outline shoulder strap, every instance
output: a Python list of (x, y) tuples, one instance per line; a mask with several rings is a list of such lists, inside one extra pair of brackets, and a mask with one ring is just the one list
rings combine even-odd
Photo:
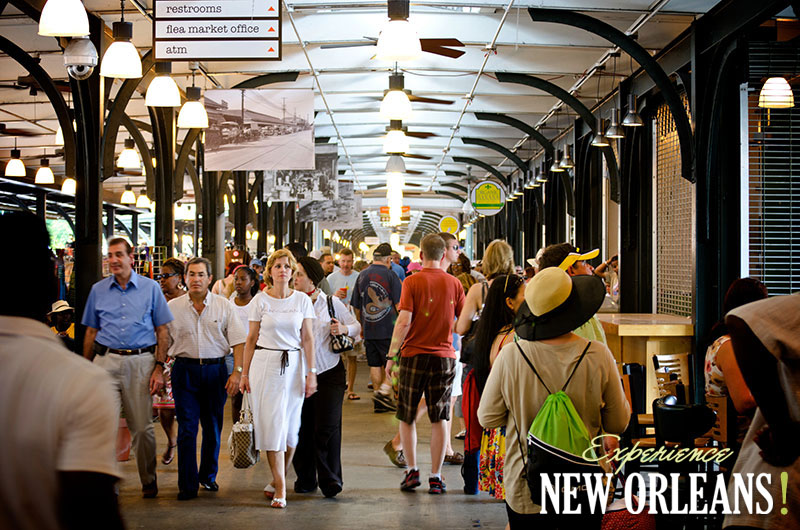
[(336, 318), (333, 303), (332, 296), (327, 296), (326, 294), (326, 298), (329, 315), (331, 319), (335, 319)]
[(524, 353), (519, 343), (517, 341), (516, 345), (523, 358), (544, 387), (550, 395), (552, 393), (542, 379), (536, 370), (533, 365)]
[(487, 288), (487, 284), (483, 282), (482, 281), (481, 300), (481, 304), (482, 306), (485, 302), (486, 297), (488, 289)]
[(591, 340), (582, 353), (566, 382), (564, 384), (561, 390), (564, 391), (574, 375), (578, 367), (581, 363), (585, 356), (588, 350), (591, 345)]

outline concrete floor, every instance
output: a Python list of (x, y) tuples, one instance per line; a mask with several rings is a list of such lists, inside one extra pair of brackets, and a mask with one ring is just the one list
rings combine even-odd
[[(404, 472), (391, 464), (381, 448), (396, 433), (397, 421), (391, 413), (376, 414), (372, 413), (371, 392), (366, 389), (368, 367), (360, 362), (356, 387), (362, 400), (344, 402), (343, 446), (342, 450), (344, 489), (335, 499), (326, 499), (318, 492), (302, 495), (293, 493), (294, 471), (289, 472), (289, 490), (286, 510), (270, 509), (261, 491), (271, 478), (266, 457), (250, 469), (234, 469), (230, 461), (226, 442), (231, 427), (230, 408), (227, 404), (218, 480), (220, 491), (215, 493), (201, 492), (196, 500), (177, 502), (177, 458), (168, 466), (161, 464), (160, 457), (166, 446), (166, 438), (160, 424), (155, 425), (159, 456), (158, 472), (159, 494), (156, 499), (142, 499), (134, 459), (121, 463), (124, 477), (120, 485), (120, 506), (127, 528), (177, 529), (230, 528), (242, 529), (275, 527), (288, 530), (347, 529), (389, 529), (412, 528), (433, 529), (504, 528), (507, 522), (503, 503), (483, 493), (476, 496), (464, 495), (460, 466), (444, 465), (444, 478), (449, 490), (446, 495), (436, 496), (427, 494), (427, 476), (430, 470), (429, 438), (430, 430), (427, 419), (422, 420), (418, 430), (418, 451), (423, 485), (414, 493), (405, 493), (398, 490)], [(453, 440), (455, 450), (463, 452), (463, 442)]]

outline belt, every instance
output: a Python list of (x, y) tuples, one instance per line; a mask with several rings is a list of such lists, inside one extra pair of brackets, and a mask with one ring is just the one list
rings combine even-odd
[(258, 345), (255, 348), (264, 350), (282, 352), (281, 358), (281, 362), (280, 375), (283, 375), (285, 373), (285, 369), (289, 366), (289, 362), (288, 351), (300, 351), (299, 349), (295, 349), (285, 350), (263, 347)]
[(101, 350), (105, 350), (105, 353), (110, 353), (127, 356), (132, 355), (138, 355), (146, 353), (153, 353), (156, 349), (156, 345), (152, 345), (147, 347), (135, 349), (117, 349), (108, 347), (103, 345), (99, 343), (95, 343)]
[(221, 364), (225, 363), (225, 356), (221, 357), (211, 358), (199, 358), (179, 357), (175, 357), (176, 362), (199, 365), (212, 365)]

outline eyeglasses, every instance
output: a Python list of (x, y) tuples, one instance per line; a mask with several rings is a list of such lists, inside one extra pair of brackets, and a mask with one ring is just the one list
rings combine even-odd
[(450, 248), (453, 250), (459, 251), (462, 250), (462, 247), (458, 245), (455, 245)]
[(169, 278), (173, 276), (177, 276), (180, 274), (178, 273), (165, 273), (161, 274), (157, 274), (153, 276), (156, 281), (160, 281)]

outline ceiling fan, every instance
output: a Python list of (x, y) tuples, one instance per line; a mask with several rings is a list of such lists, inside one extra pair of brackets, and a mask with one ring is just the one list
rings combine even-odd
[[(319, 47), (323, 49), (330, 49), (369, 46), (378, 46), (378, 57), (388, 60), (409, 60), (417, 57), (416, 50), (451, 58), (460, 58), (465, 52), (461, 50), (456, 50), (451, 48), (465, 46), (462, 42), (454, 38), (418, 38), (415, 31), (409, 22), (410, 4), (409, 0), (388, 0), (387, 8), (389, 21), (378, 38), (364, 36), (365, 42), (359, 42), (336, 44), (324, 44)], [(390, 50), (394, 44), (401, 49), (400, 55), (394, 55)]]
[[(0, 84), (0, 88), (9, 88), (19, 90), (29, 90), (31, 96), (35, 96), (43, 89), (31, 74), (27, 76), (19, 76), (16, 82), (9, 84)], [(53, 80), (56, 89), (62, 92), (72, 92), (68, 82), (63, 80)]]
[(41, 136), (46, 134), (34, 132), (24, 129), (13, 128), (9, 128), (6, 124), (0, 122), (0, 135), (13, 136)]
[[(415, 95), (409, 90), (404, 88), (404, 75), (396, 70), (389, 78), (389, 88), (382, 97), (378, 96), (366, 96), (362, 98), (371, 101), (382, 101), (381, 110), (382, 114), (388, 113), (392, 109), (388, 108), (386, 110), (383, 106), (398, 105), (393, 99), (404, 99), (409, 102), (413, 102), (444, 105), (450, 105), (454, 103), (454, 100), (450, 100), (420, 96)], [(386, 119), (403, 119), (406, 117), (394, 118), (388, 115)]]

